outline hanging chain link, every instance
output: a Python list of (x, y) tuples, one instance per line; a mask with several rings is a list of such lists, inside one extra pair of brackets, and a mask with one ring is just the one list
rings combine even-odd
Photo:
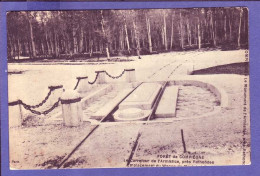
[(77, 79), (77, 82), (74, 88), (74, 90), (76, 90), (78, 86), (81, 79)]
[(97, 80), (99, 73), (98, 71), (96, 74), (96, 76), (93, 82), (87, 82), (90, 84), (94, 84)]
[(74, 90), (76, 90), (80, 82), (80, 80), (85, 79), (87, 79), (89, 77), (87, 76), (83, 77), (77, 77), (77, 82), (74, 88)]
[(64, 87), (62, 86), (58, 86), (54, 87), (52, 86), (48, 88), (50, 89), (47, 95), (44, 99), (43, 101), (36, 105), (31, 105), (25, 104), (22, 100), (18, 100), (13, 102), (8, 103), (9, 106), (13, 106), (19, 104), (21, 104), (25, 107), (29, 109), (34, 109), (38, 108), (44, 104), (46, 103), (50, 96), (52, 92), (53, 91), (57, 89)]
[(58, 101), (54, 103), (54, 105), (50, 108), (49, 109), (42, 112), (32, 109), (29, 105), (27, 105), (21, 101), (20, 103), (25, 109), (30, 111), (30, 112), (34, 114), (41, 115), (43, 114), (46, 115), (52, 111), (57, 107), (58, 107), (60, 100), (59, 98)]
[(37, 108), (41, 106), (46, 103), (46, 102), (49, 98), (53, 90), (51, 89), (50, 89), (47, 95), (42, 102), (36, 105), (26, 105), (33, 109)]
[(46, 115), (56, 108), (57, 107), (58, 107), (60, 101), (60, 97), (57, 102), (55, 102), (53, 106), (49, 109), (42, 112), (35, 110), (35, 109), (40, 107), (41, 106), (46, 103), (50, 96), (52, 92), (53, 91), (57, 89), (64, 87), (62, 86), (50, 86), (49, 89), (50, 89), (47, 95), (42, 102), (36, 105), (31, 105), (25, 104), (22, 100), (18, 100), (13, 102), (8, 103), (9, 106), (14, 106), (20, 104), (27, 110), (34, 114), (40, 115), (42, 114)]
[(45, 115), (46, 115), (52, 111), (59, 106), (60, 99), (58, 99), (58, 101), (54, 103), (54, 104), (50, 109), (46, 110), (43, 112), (41, 113)]
[(113, 76), (109, 74), (109, 73), (105, 71), (106, 75), (113, 79), (117, 79), (121, 77), (125, 72), (125, 69), (121, 74), (117, 76)]

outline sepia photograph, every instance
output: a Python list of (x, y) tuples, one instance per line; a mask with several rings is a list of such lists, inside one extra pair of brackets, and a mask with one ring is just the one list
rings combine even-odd
[(249, 54), (249, 41), (248, 7), (240, 7), (216, 7), (153, 9), (68, 10), (46, 11), (10, 11), (6, 13), (7, 45), (9, 158), (9, 166), (10, 170), (55, 169), (150, 167), (216, 166), (251, 165)]

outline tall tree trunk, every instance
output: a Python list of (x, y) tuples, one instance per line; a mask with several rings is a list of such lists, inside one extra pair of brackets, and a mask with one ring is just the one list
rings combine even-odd
[(170, 47), (171, 51), (173, 48), (174, 34), (173, 26), (174, 20), (175, 11), (174, 10), (174, 15), (172, 15), (171, 28), (171, 36)]
[(29, 42), (27, 42), (28, 48), (29, 57), (32, 58), (32, 54), (31, 45), (30, 39), (26, 40)]
[(124, 44), (123, 33), (123, 29), (122, 28), (120, 29), (119, 40), (120, 50), (124, 50)]
[(216, 40), (215, 29), (214, 25), (215, 27), (214, 22), (216, 24), (213, 20), (213, 11), (212, 11), (210, 19), (211, 27), (211, 34), (213, 42), (213, 45), (216, 46)]
[(84, 35), (82, 27), (80, 27), (80, 32), (79, 45), (79, 53), (82, 53), (83, 51), (83, 47)]
[(140, 45), (139, 36), (137, 35), (137, 31), (135, 21), (133, 21), (133, 25), (135, 38), (136, 42), (136, 50), (137, 56), (141, 57), (140, 56)]
[(231, 12), (231, 14), (229, 16), (229, 40), (232, 41), (233, 40), (232, 31), (232, 22), (230, 21), (234, 20), (231, 18), (233, 18), (232, 15), (233, 17), (233, 12)]
[(165, 40), (164, 29), (162, 27), (161, 31), (162, 45), (162, 47), (165, 46)]
[(201, 49), (201, 36), (200, 23), (199, 16), (198, 18), (198, 22), (197, 26), (198, 30), (198, 49)]
[(98, 52), (98, 39), (95, 38), (93, 41), (95, 51), (93, 52)]
[(46, 29), (44, 24), (44, 28), (45, 28), (44, 30), (46, 43), (48, 53), (46, 54), (50, 55), (51, 53), (51, 47), (48, 39), (47, 30)]
[(238, 40), (237, 43), (239, 49), (241, 46), (240, 40), (241, 36), (241, 30), (242, 18), (243, 14), (243, 10), (240, 6), (240, 18), (239, 23), (238, 36)]
[[(246, 34), (246, 30), (247, 22), (246, 24), (247, 20), (246, 15), (246, 14), (242, 16), (244, 16), (243, 19), (243, 33)], [(246, 35), (242, 35), (244, 36), (243, 38), (244, 40), (246, 36), (247, 39)], [(242, 10), (243, 12), (243, 9)]]
[(109, 49), (106, 33), (104, 27), (104, 23), (103, 10), (101, 10), (101, 25), (103, 34), (105, 38), (105, 45), (106, 53), (108, 60), (110, 57)]
[(77, 52), (77, 44), (76, 31), (77, 30), (74, 26), (72, 30), (73, 44), (73, 54), (76, 54)]
[(227, 18), (225, 14), (224, 21), (224, 38), (226, 42), (227, 39)]
[(147, 32), (148, 42), (149, 52), (152, 53), (152, 46), (151, 33), (150, 24), (150, 20), (147, 16), (147, 14), (144, 16), (146, 16), (146, 20)]
[(14, 59), (13, 56), (13, 45), (11, 40), (11, 36), (9, 35), (7, 35), (8, 43), (8, 56), (10, 56), (10, 59)]
[(92, 37), (91, 32), (89, 29), (89, 34), (88, 35), (89, 43), (88, 41), (89, 45), (88, 49), (89, 47), (89, 57), (92, 57), (93, 51), (93, 37), (92, 39), (91, 35)]
[(184, 47), (184, 40), (183, 29), (182, 18), (181, 9), (179, 14), (180, 16), (180, 29), (179, 27), (180, 33), (179, 31), (180, 35), (180, 45), (182, 50)]
[(69, 54), (70, 50), (70, 47), (69, 42), (70, 44), (68, 34), (64, 34), (65, 40), (64, 39), (65, 50), (65, 54)]
[(217, 22), (215, 19), (214, 24), (214, 41), (213, 39), (214, 43), (214, 46), (217, 46), (217, 38), (218, 40), (217, 33)]
[(16, 59), (17, 49), (16, 45), (15, 36), (13, 39), (13, 49), (14, 59)]
[[(53, 52), (51, 52), (53, 56), (55, 53), (55, 45), (54, 36), (52, 36), (50, 40), (51, 44), (51, 51)], [(53, 35), (53, 34), (52, 33), (52, 35)]]
[(165, 50), (168, 50), (167, 34), (166, 18), (166, 14), (164, 11), (163, 15), (163, 19), (164, 25), (163, 24), (164, 36), (164, 40)]
[(58, 41), (56, 31), (54, 32), (54, 36), (55, 50), (55, 57), (59, 57), (59, 49), (58, 43), (57, 39)]
[(19, 36), (17, 39), (17, 48), (18, 60), (20, 59), (20, 45)]
[(188, 18), (186, 24), (187, 22), (187, 27), (188, 41), (190, 47), (191, 45), (191, 28), (189, 23), (189, 19)]
[(32, 26), (32, 22), (30, 18), (28, 13), (30, 12), (25, 13), (27, 14), (27, 18), (29, 23), (29, 29), (30, 39), (31, 45), (32, 53), (31, 53), (33, 58), (37, 57), (36, 56), (36, 52), (34, 38), (33, 30)]
[(130, 53), (130, 47), (128, 34), (126, 20), (124, 15), (124, 27), (125, 33), (125, 37), (127, 48), (128, 53)]
[(40, 47), (41, 45), (41, 55), (45, 56), (45, 50), (44, 43), (41, 39)]
[(134, 36), (134, 32), (132, 28), (131, 27), (130, 34), (131, 38), (130, 36), (131, 46), (134, 47), (134, 40), (135, 42)]
[(83, 52), (84, 50), (84, 53), (87, 53), (88, 49), (88, 42), (86, 34), (85, 33), (84, 41), (85, 43), (84, 48)]
[(89, 44), (89, 57), (92, 57), (93, 51), (93, 40), (90, 39)]

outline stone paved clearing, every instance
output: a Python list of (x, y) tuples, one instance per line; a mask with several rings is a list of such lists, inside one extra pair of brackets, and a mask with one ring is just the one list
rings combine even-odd
[[(189, 154), (204, 154), (207, 159), (214, 159), (217, 165), (230, 164), (241, 164), (243, 147), (243, 94), (243, 82), (245, 76), (237, 75), (196, 75), (191, 77), (197, 80), (205, 81), (219, 85), (227, 92), (230, 102), (230, 107), (224, 108), (217, 114), (203, 118), (177, 121), (169, 123), (158, 123), (150, 124), (145, 126), (140, 124), (122, 124), (110, 123), (113, 125), (99, 127), (90, 137), (64, 165), (65, 168), (126, 167), (124, 160), (128, 158), (133, 147), (133, 143), (136, 139), (138, 131), (141, 129), (141, 134), (137, 151), (133, 157), (135, 159), (157, 159), (157, 154), (174, 154), (178, 155), (183, 154), (183, 150), (181, 140), (180, 129), (183, 129), (187, 150)], [(172, 80), (177, 77), (184, 80), (187, 73), (184, 68), (185, 64), (177, 69), (175, 73), (168, 77), (178, 62), (182, 62), (193, 63), (194, 69), (199, 69), (217, 65), (239, 62), (244, 60), (244, 50), (237, 51), (213, 51), (205, 52), (201, 51), (189, 52), (174, 52), (149, 56), (143, 56), (142, 59), (131, 62), (91, 66), (93, 65), (50, 65), (30, 65), (8, 64), (8, 69), (15, 69), (19, 71), (26, 71), (22, 74), (8, 76), (8, 88), (10, 100), (17, 97), (29, 104), (35, 104), (35, 102), (40, 102), (47, 92), (47, 86), (55, 84), (63, 84), (66, 90), (74, 88), (76, 81), (76, 77), (83, 74), (88, 75), (91, 81), (96, 77), (93, 71), (107, 69), (109, 73), (118, 75), (111, 70), (121, 70), (127, 68), (136, 68), (136, 77), (138, 81), (148, 81), (148, 76), (158, 69), (172, 62), (177, 62), (167, 68), (160, 70), (161, 72), (154, 78), (164, 80), (169, 77)], [(32, 169), (55, 168), (59, 162), (95, 127), (86, 121), (81, 127), (64, 127), (61, 120), (56, 124), (48, 124), (41, 117), (37, 117), (34, 124), (29, 122), (23, 127), (9, 129), (10, 167), (17, 169)], [(212, 93), (201, 88), (188, 86), (180, 87), (177, 115), (178, 118), (205, 113), (211, 111), (211, 107), (218, 103)], [(86, 117), (96, 111), (106, 102), (112, 97), (117, 95), (112, 93), (101, 97), (101, 101), (93, 102), (93, 108), (91, 105), (85, 112)], [(246, 164), (250, 163), (250, 123), (249, 116), (247, 116), (246, 122), (246, 130), (244, 136), (246, 143)], [(175, 74), (180, 73), (176, 77)]]

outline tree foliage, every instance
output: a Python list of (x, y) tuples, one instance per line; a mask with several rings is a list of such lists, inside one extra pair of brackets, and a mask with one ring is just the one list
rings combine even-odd
[(153, 53), (154, 52), (164, 52), (174, 50), (183, 50), (221, 47), (226, 50), (244, 48), (248, 47), (248, 12), (247, 8), (238, 7), (234, 8), (204, 8), (182, 9), (150, 9), (128, 10), (97, 10), (75, 11), (31, 11), (9, 12), (7, 15), (7, 25), (8, 55), (8, 59), (19, 59), (20, 56), (28, 56), (33, 59), (38, 58), (73, 58), (82, 57), (86, 58), (96, 56), (136, 55)]

